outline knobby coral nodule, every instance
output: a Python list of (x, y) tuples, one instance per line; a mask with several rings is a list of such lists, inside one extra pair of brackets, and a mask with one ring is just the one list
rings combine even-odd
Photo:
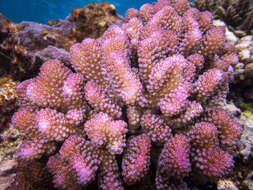
[[(54, 176), (53, 182), (58, 189), (80, 189), (96, 179), (101, 189), (122, 189), (127, 185), (132, 185), (141, 181), (152, 169), (156, 168), (156, 177), (154, 181), (157, 189), (188, 189), (183, 177), (201, 173), (211, 179), (216, 179), (226, 174), (233, 165), (233, 155), (236, 143), (242, 131), (241, 126), (234, 122), (225, 110), (218, 108), (219, 103), (225, 100), (228, 89), (228, 83), (231, 76), (231, 65), (237, 58), (234, 49), (224, 38), (224, 27), (212, 26), (212, 15), (209, 11), (201, 12), (195, 8), (191, 8), (187, 0), (170, 1), (166, 0), (161, 0), (153, 4), (144, 4), (139, 10), (129, 9), (126, 13), (126, 23), (121, 26), (111, 25), (99, 39), (85, 39), (80, 43), (75, 44), (70, 48), (72, 71), (57, 60), (50, 60), (43, 64), (37, 77), (22, 82), (18, 87), (20, 109), (13, 115), (12, 120), (15, 127), (25, 134), (26, 138), (21, 147), (19, 153), (20, 159), (36, 159), (44, 155), (50, 156), (47, 165), (48, 169)], [(159, 159), (152, 159), (152, 153), (154, 149), (161, 150)], [(61, 146), (59, 152), (55, 154), (56, 148)], [(150, 168), (151, 163), (155, 166)]]

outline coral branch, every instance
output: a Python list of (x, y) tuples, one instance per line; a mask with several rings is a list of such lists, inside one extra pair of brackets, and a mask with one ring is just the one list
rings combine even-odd
[(186, 176), (191, 170), (191, 165), (189, 157), (190, 150), (190, 146), (189, 141), (184, 135), (175, 135), (175, 136), (168, 140), (165, 144), (160, 155), (160, 159), (158, 168), (159, 168), (161, 173), (166, 173), (167, 175), (168, 176), (177, 178), (178, 177), (180, 178)]
[(171, 136), (171, 130), (165, 123), (162, 118), (157, 115), (151, 114), (144, 114), (141, 119), (141, 125), (142, 127), (147, 133), (150, 137), (153, 142), (158, 143), (165, 143)]
[(87, 134), (89, 139), (98, 146), (102, 146), (105, 145), (108, 149), (111, 154), (121, 154), (126, 143), (125, 142), (125, 137), (127, 130), (127, 125), (124, 121), (120, 120), (113, 121), (113, 119), (108, 115), (104, 113), (100, 112), (94, 116), (84, 124), (84, 129)]
[(122, 165), (122, 173), (124, 180), (126, 184), (134, 184), (146, 175), (148, 171), (150, 163), (150, 151), (151, 143), (149, 137), (145, 134), (143, 134), (129, 139), (126, 151), (123, 156)]
[(121, 108), (116, 104), (108, 97), (106, 95), (103, 91), (95, 82), (91, 81), (90, 81), (86, 83), (85, 88), (85, 97), (86, 99), (93, 108), (98, 111), (102, 111), (112, 116), (112, 117), (119, 118), (122, 114)]

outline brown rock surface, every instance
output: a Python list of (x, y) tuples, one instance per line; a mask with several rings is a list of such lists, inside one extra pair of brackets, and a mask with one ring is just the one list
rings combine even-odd
[(0, 188), (1, 190), (5, 190), (10, 187), (11, 183), (13, 183), (15, 178), (15, 168), (17, 165), (17, 161), (15, 160), (8, 160), (0, 162)]
[(71, 15), (67, 18), (69, 21), (74, 23), (74, 27), (72, 30), (72, 36), (78, 41), (82, 41), (85, 37), (96, 38), (102, 35), (107, 27), (113, 23), (116, 24), (122, 24), (123, 18), (117, 14), (115, 6), (106, 2), (100, 2), (102, 3), (94, 2), (93, 2), (84, 7), (75, 9), (72, 10)]

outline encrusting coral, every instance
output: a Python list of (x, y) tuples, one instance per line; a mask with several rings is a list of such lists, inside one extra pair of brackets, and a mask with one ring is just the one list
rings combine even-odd
[[(227, 112), (218, 106), (220, 102), (225, 101), (228, 90), (228, 84), (231, 74), (231, 57), (236, 57), (234, 48), (225, 41), (224, 28), (212, 26), (212, 14), (206, 11), (201, 13), (197, 8), (192, 8), (187, 0), (170, 1), (166, 0), (160, 0), (156, 3), (143, 5), (140, 10), (130, 9), (126, 12), (126, 22), (123, 26), (111, 25), (101, 37), (96, 39), (86, 38), (80, 43), (75, 44), (70, 48), (72, 71), (57, 60), (50, 60), (43, 64), (37, 77), (22, 82), (17, 88), (19, 99), (20, 109), (12, 116), (12, 124), (26, 135), (26, 139), (20, 149), (19, 153), (20, 159), (35, 159), (46, 155), (50, 155), (47, 165), (48, 169), (54, 176), (53, 182), (58, 189), (81, 189), (96, 179), (101, 189), (123, 189), (142, 181), (152, 170), (156, 169), (156, 178), (153, 182), (158, 190), (165, 189), (188, 189), (185, 177), (201, 173), (209, 179), (214, 180), (228, 173), (233, 165), (233, 155), (235, 151), (237, 141), (241, 135), (242, 127), (233, 121)], [(153, 154), (153, 150), (161, 152), (158, 161)]]

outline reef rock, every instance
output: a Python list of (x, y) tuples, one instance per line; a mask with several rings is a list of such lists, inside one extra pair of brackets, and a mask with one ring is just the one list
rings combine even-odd
[(14, 81), (9, 77), (11, 76), (8, 76), (4, 77), (0, 77), (0, 132), (9, 127), (10, 123), (10, 116), (12, 112), (16, 107), (16, 103), (15, 105), (17, 95), (16, 90), (16, 86), (20, 83), (15, 81)]
[(41, 24), (33, 22), (23, 22), (15, 24), (0, 14), (0, 59), (1, 63), (0, 74), (9, 74), (16, 80), (22, 80), (27, 78), (36, 73), (43, 62), (53, 58), (61, 59), (64, 62), (68, 62), (68, 54), (67, 52), (72, 44), (79, 42), (86, 37), (98, 38), (112, 23), (119, 24), (123, 22), (123, 18), (118, 15), (114, 6), (106, 2), (98, 3), (95, 2), (78, 9), (73, 9), (70, 16), (69, 16), (64, 20), (59, 19), (57, 20), (49, 21), (48, 24)]
[(224, 20), (237, 35), (242, 37), (248, 34), (253, 34), (253, 19), (252, 21), (253, 13), (253, 4), (251, 0), (219, 0), (215, 1), (211, 0), (195, 0), (194, 5), (199, 9), (203, 11), (207, 10), (213, 13), (217, 19), (218, 18)]
[(15, 160), (8, 160), (0, 162), (0, 188), (1, 190), (5, 190), (9, 188), (12, 182), (13, 184), (15, 177), (14, 169), (17, 165), (17, 161)]
[(234, 183), (232, 181), (223, 179), (221, 180), (219, 180), (217, 185), (217, 189), (220, 190), (238, 190), (238, 189)]

